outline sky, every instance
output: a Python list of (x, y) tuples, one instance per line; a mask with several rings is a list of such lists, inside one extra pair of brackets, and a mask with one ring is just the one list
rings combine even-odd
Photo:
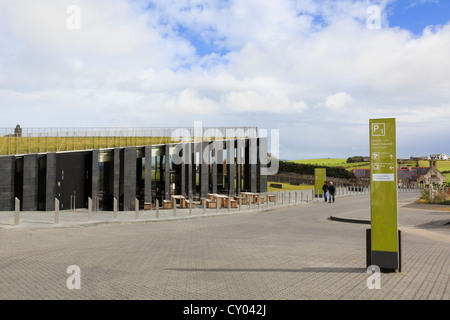
[[(271, 151), (282, 159), (343, 158), (369, 155), (369, 119), (395, 118), (397, 126), (397, 156), (403, 158), (441, 153), (450, 154), (450, 0), (317, 0), (215, 0), (0, 0), (0, 128), (14, 128), (18, 123), (23, 128), (64, 127), (193, 127), (196, 120), (206, 127), (255, 126), (268, 132)], [(279, 138), (269, 138), (276, 130)]]

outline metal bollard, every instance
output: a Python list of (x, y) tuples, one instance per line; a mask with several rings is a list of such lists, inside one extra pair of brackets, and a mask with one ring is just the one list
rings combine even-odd
[(189, 216), (193, 215), (192, 214), (192, 198), (190, 198), (189, 201)]
[(115, 198), (113, 198), (113, 220), (117, 220), (117, 199)]
[(173, 210), (173, 217), (176, 217), (176, 200), (174, 201)]
[(90, 222), (92, 219), (92, 200), (89, 196), (88, 198), (88, 221)]
[(54, 202), (55, 204), (55, 212), (54, 223), (57, 224), (59, 223), (59, 201), (56, 197)]
[(20, 206), (20, 201), (16, 196), (15, 198), (15, 217), (14, 222), (15, 220), (14, 224), (16, 225), (19, 225)]
[(203, 214), (206, 214), (206, 198), (203, 198)]
[(139, 201), (136, 197), (135, 199), (135, 218), (136, 220), (139, 219)]

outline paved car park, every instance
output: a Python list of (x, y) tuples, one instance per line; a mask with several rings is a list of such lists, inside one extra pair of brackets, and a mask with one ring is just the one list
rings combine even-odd
[(326, 300), (350, 299), (364, 300), (381, 299), (396, 300), (415, 299), (448, 300), (450, 296), (450, 225), (450, 212), (430, 207), (422, 207), (412, 204), (420, 195), (413, 193), (399, 193), (399, 227), (402, 231), (402, 271), (398, 273), (380, 273), (380, 289), (369, 289), (367, 281), (371, 275), (366, 272), (365, 232), (367, 224), (329, 220), (330, 216), (359, 220), (370, 220), (369, 195), (365, 194), (337, 198), (335, 203), (315, 202), (257, 211), (222, 211), (205, 215), (201, 212), (177, 211), (175, 218), (169, 210), (157, 220), (145, 216), (146, 212), (140, 212), (137, 220), (134, 212), (121, 212), (116, 222), (106, 217), (86, 223), (86, 212), (62, 212), (58, 226), (53, 223), (51, 214), (32, 217), (23, 212), (20, 226), (11, 226), (11, 213), (1, 213), (0, 218), (0, 299), (117, 300), (289, 300), (315, 299)]

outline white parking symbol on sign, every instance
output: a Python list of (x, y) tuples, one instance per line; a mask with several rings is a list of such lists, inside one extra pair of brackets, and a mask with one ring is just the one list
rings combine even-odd
[(372, 126), (372, 136), (385, 136), (385, 123), (373, 123)]

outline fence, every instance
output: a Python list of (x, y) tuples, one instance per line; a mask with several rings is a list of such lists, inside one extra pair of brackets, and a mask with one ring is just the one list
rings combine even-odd
[[(127, 222), (132, 220), (151, 221), (177, 219), (187, 217), (197, 217), (224, 214), (230, 214), (244, 212), (262, 212), (280, 208), (300, 205), (323, 201), (312, 189), (306, 190), (280, 191), (254, 194), (259, 196), (257, 201), (249, 201), (245, 204), (240, 202), (232, 209), (230, 200), (226, 206), (215, 206), (215, 208), (207, 208), (205, 200), (202, 204), (190, 200), (188, 206), (182, 209), (175, 206), (169, 209), (163, 209), (156, 199), (156, 206), (146, 210), (140, 210), (138, 201), (135, 199), (135, 211), (118, 211), (117, 200), (114, 201), (113, 211), (98, 211), (98, 209), (90, 198), (88, 200), (88, 209), (78, 209), (73, 208), (59, 212), (59, 200), (55, 198), (55, 211), (41, 212), (20, 212), (20, 199), (15, 198), (15, 208), (13, 220), (13, 225), (18, 226), (21, 222), (29, 224), (37, 223), (44, 224), (77, 223)], [(336, 189), (336, 198), (361, 194), (370, 194), (369, 188), (353, 188), (343, 187)], [(2, 213), (0, 221), (3, 225), (9, 224), (8, 219)], [(418, 191), (415, 189), (399, 189), (399, 192)]]
[(122, 147), (150, 145), (182, 142), (192, 142), (199, 141), (203, 138), (210, 140), (221, 140), (227, 138), (257, 138), (258, 134), (257, 127), (222, 127), (218, 128), (202, 127), (188, 127), (184, 128), (14, 128), (0, 128), (0, 155), (22, 154), (33, 153), (67, 151)]

